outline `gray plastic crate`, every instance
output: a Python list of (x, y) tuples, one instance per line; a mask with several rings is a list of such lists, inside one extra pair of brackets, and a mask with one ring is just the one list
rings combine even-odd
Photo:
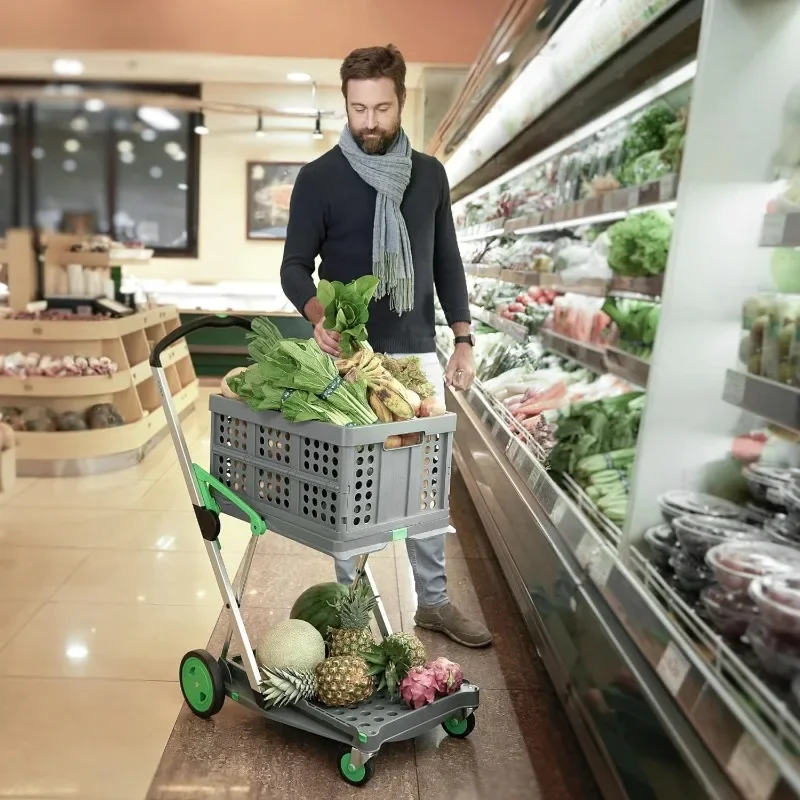
[[(449, 499), (452, 449), (456, 424), (455, 414), (391, 424), (344, 428), (320, 423), (289, 423), (277, 412), (255, 412), (242, 402), (213, 394), (210, 398), (211, 422), (211, 453), (210, 474), (230, 488), (262, 516), (270, 529), (332, 555), (341, 556), (378, 549), (394, 539), (440, 534), (449, 530)], [(420, 445), (390, 450), (383, 448), (388, 435), (422, 433)], [(233, 505), (217, 497), (224, 512), (240, 516)]]

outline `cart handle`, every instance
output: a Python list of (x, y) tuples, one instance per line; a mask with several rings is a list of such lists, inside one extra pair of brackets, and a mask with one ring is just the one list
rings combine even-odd
[(161, 368), (161, 355), (170, 346), (187, 335), (197, 330), (209, 327), (240, 327), (248, 331), (252, 330), (252, 323), (249, 319), (239, 316), (222, 313), (197, 318), (180, 326), (167, 334), (154, 345), (149, 361), (151, 368)]

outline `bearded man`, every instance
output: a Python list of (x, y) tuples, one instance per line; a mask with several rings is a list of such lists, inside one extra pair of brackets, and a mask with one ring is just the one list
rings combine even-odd
[[(381, 281), (370, 309), (369, 340), (373, 350), (399, 357), (416, 354), (443, 404), (446, 385), (460, 391), (469, 388), (475, 375), (467, 285), (453, 222), (448, 181), (443, 165), (435, 158), (413, 150), (400, 122), (406, 98), (406, 65), (398, 48), (391, 46), (356, 49), (342, 63), (340, 74), (348, 121), (336, 147), (301, 169), (293, 190), (281, 274), (283, 290), (297, 309), (314, 325), (314, 337), (323, 352), (339, 358), (338, 334), (324, 329), (324, 309), (316, 297), (314, 276), (316, 258), (320, 257), (319, 278), (346, 283), (371, 273)], [(415, 622), (418, 627), (443, 633), (466, 647), (484, 647), (493, 639), (483, 624), (454, 607), (447, 595), (444, 535), (422, 540), (406, 539), (418, 601)], [(434, 291), (455, 335), (455, 349), (444, 375), (436, 355)], [(348, 584), (355, 579), (356, 559), (336, 562), (337, 581)]]

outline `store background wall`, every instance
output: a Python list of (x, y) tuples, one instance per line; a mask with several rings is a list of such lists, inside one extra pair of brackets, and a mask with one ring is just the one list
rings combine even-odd
[[(254, 135), (255, 121), (252, 117), (240, 119), (228, 115), (206, 114), (206, 122), (211, 132), (201, 141), (199, 204), (199, 242), (197, 258), (155, 258), (148, 267), (135, 273), (144, 277), (195, 282), (244, 281), (278, 281), (284, 241), (248, 241), (246, 237), (246, 163), (250, 160), (299, 162), (304, 163), (317, 158), (337, 143), (344, 120), (323, 121), (324, 139), (312, 139), (314, 120), (269, 118), (263, 122), (268, 135), (260, 139)], [(305, 107), (311, 105), (309, 87), (264, 88), (251, 84), (210, 83), (203, 86), (203, 98), (207, 100), (255, 104), (267, 107)], [(423, 96), (421, 90), (410, 90), (403, 118), (404, 127), (415, 147), (422, 148)], [(321, 109), (343, 111), (343, 99), (339, 87), (318, 87), (317, 102)]]

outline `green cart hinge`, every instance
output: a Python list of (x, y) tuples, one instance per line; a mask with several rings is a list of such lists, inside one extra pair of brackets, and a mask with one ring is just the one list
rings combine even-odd
[(192, 464), (193, 470), (205, 508), (217, 514), (221, 513), (219, 505), (211, 493), (211, 488), (226, 498), (244, 513), (249, 520), (251, 532), (255, 535), (263, 535), (267, 530), (267, 526), (263, 519), (244, 501), (229, 488), (197, 464)]

